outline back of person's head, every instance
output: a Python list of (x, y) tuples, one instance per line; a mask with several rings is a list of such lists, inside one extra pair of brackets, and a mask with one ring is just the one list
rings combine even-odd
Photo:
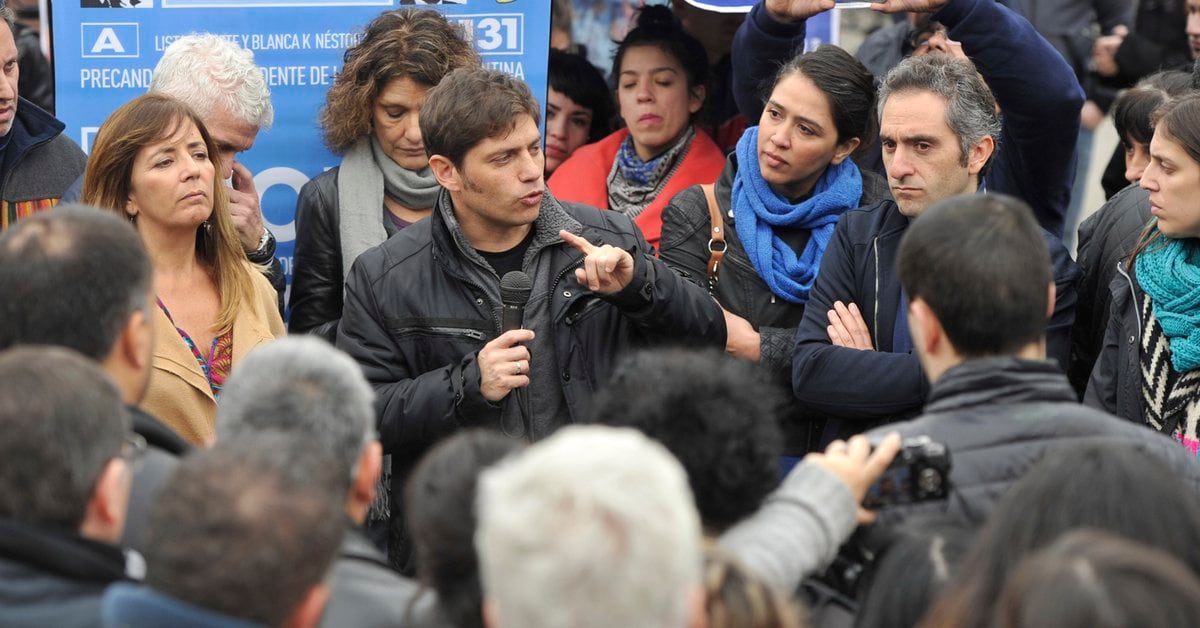
[(832, 45), (824, 45), (812, 51), (798, 55), (779, 68), (773, 86), (777, 85), (784, 79), (794, 74), (799, 74), (809, 79), (826, 96), (836, 128), (838, 145), (856, 137), (861, 141), (860, 145), (873, 145), (877, 123), (875, 117), (876, 93), (874, 76), (856, 59), (842, 48)]
[(614, 116), (614, 106), (611, 93), (601, 72), (584, 57), (580, 55), (551, 49), (548, 62), (548, 80), (550, 88), (565, 95), (578, 105), (592, 110), (592, 117), (587, 142), (595, 142), (610, 134)]
[[(938, 95), (946, 101), (946, 122), (960, 142), (960, 164), (965, 167), (973, 147), (985, 137), (992, 137), (998, 147), (1001, 127), (993, 94), (971, 63), (948, 55), (933, 54), (906, 58), (889, 72), (880, 86), (877, 98), (878, 116), (881, 120), (888, 99), (894, 95), (915, 92), (928, 92)], [(996, 153), (994, 150), (980, 175), (985, 171)]]
[(641, 8), (636, 19), (636, 25), (619, 44), (614, 57), (611, 75), (614, 81), (620, 75), (624, 58), (628, 50), (635, 47), (648, 46), (656, 47), (676, 60), (683, 69), (689, 90), (705, 86), (709, 78), (708, 56), (702, 43), (684, 30), (682, 25), (669, 6), (649, 5)]
[(276, 340), (252, 351), (235, 367), (223, 388), (217, 418), (218, 440), (233, 441), (258, 432), (277, 431), (301, 436), (329, 451), (337, 463), (337, 469), (343, 476), (343, 489), (354, 479), (363, 449), (374, 440), (375, 411), (373, 407), (374, 393), (356, 362), (346, 354), (318, 338), (297, 336)]
[(765, 498), (779, 483), (778, 457), (782, 454), (782, 434), (777, 419), (781, 402), (771, 379), (754, 364), (729, 357), (722, 352), (659, 348), (627, 354), (618, 362), (605, 388), (598, 394), (590, 413), (594, 423), (635, 428), (664, 445), (684, 466), (703, 523), (711, 532), (720, 532), (757, 510)]
[(1121, 93), (1113, 106), (1113, 120), (1119, 139), (1128, 151), (1132, 142), (1149, 144), (1154, 132), (1152, 114), (1159, 108), (1168, 102), (1191, 91), (1192, 76), (1188, 73), (1176, 70), (1169, 70), (1155, 73), (1139, 81), (1136, 86)]
[(298, 613), (320, 613), (326, 596), (321, 584), (341, 544), (344, 522), (338, 490), (341, 473), (325, 449), (298, 436), (276, 433), (260, 433), (225, 442), (186, 457), (163, 487), (151, 511), (144, 551), (147, 565), (146, 585), (185, 603), (268, 626), (281, 626)]
[(714, 546), (705, 550), (704, 578), (707, 628), (800, 628), (804, 625), (798, 605), (782, 593), (758, 579), (730, 557)]
[(701, 565), (700, 527), (683, 469), (667, 450), (636, 431), (596, 426), (567, 427), (519, 455), (483, 473), (478, 501), (479, 529), (476, 536), (486, 601), (485, 616), (491, 628), (512, 627), (532, 628), (569, 625), (581, 628), (620, 626), (682, 626), (703, 610), (700, 605)]
[(540, 118), (540, 109), (529, 88), (524, 82), (504, 72), (476, 67), (463, 67), (452, 71), (428, 93), (419, 118), (420, 128), (427, 154), (443, 156), (456, 166), (461, 168), (466, 152), (486, 139), (503, 136), (514, 129), (522, 116), (528, 116), (536, 123)]
[(960, 195), (934, 204), (912, 223), (902, 238), (897, 261), (899, 280), (911, 301), (921, 300), (931, 309), (954, 348), (963, 358), (1008, 355), (1044, 337), (1052, 275), (1048, 251), (1042, 234), (1029, 207), (1019, 199), (997, 194)]
[(975, 536), (975, 530), (949, 519), (917, 519), (887, 532), (891, 537), (868, 570), (864, 597), (854, 624), (856, 628), (909, 628), (916, 625), (946, 586), (958, 576), (960, 563), (967, 553)]
[(378, 97), (392, 80), (407, 78), (423, 88), (435, 86), (453, 69), (461, 67), (477, 67), (480, 62), (460, 26), (450, 21), (442, 12), (431, 9), (400, 9), (382, 12), (367, 26), (360, 41), (346, 50), (343, 64), (327, 94), (326, 103), (320, 114), (320, 123), (324, 131), (326, 144), (335, 152), (342, 153), (372, 132), (373, 111)]
[(477, 520), (475, 510), (477, 480), (481, 472), (520, 448), (522, 443), (493, 431), (474, 429), (458, 433), (435, 446), (422, 459), (408, 480), (405, 509), (416, 550), (418, 573), (422, 582), (436, 590), (438, 603), (446, 616), (456, 628), (482, 627), (482, 592), (474, 541)]
[(202, 118), (207, 118), (221, 109), (239, 121), (260, 128), (270, 127), (274, 119), (274, 113), (267, 84), (260, 68), (255, 64), (252, 52), (241, 47), (226, 37), (210, 33), (195, 33), (178, 38), (167, 47), (153, 73), (150, 90), (171, 96), (185, 103)]
[(1160, 550), (1098, 531), (1080, 530), (1065, 535), (1052, 545), (1022, 561), (1006, 584), (997, 602), (992, 624), (995, 628), (1030, 628), (1042, 626), (1061, 628), (1167, 628), (1200, 625), (1200, 579), (1177, 559)]
[(19, 222), (0, 236), (0, 319), (0, 350), (19, 344), (42, 344), (68, 347), (94, 360), (102, 361), (109, 355), (133, 313), (150, 307), (152, 269), (140, 239), (130, 224), (108, 213), (84, 206), (62, 206), (50, 212), (42, 212)]
[(960, 570), (962, 577), (932, 610), (931, 625), (986, 626), (1004, 584), (1023, 558), (1050, 544), (1069, 531), (1081, 528), (1094, 528), (1154, 547), (1182, 561), (1193, 573), (1200, 573), (1200, 498), (1154, 455), (1133, 445), (1108, 443), (1065, 446), (1049, 449), (1044, 457), (1001, 498)]
[[(116, 389), (95, 363), (67, 349), (30, 345), (0, 352), (0, 518), (84, 533), (83, 535), (114, 543), (123, 529), (129, 486), (128, 468), (121, 456), (129, 427), (129, 416)], [(88, 528), (95, 513), (104, 517), (106, 526), (101, 534), (93, 534)], [(105, 512), (94, 513), (99, 505)]]

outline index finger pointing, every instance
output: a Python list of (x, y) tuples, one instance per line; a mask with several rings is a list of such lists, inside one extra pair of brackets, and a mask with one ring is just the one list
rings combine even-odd
[(589, 255), (597, 249), (587, 240), (566, 230), (560, 230), (559, 235), (565, 242), (580, 251), (585, 255)]

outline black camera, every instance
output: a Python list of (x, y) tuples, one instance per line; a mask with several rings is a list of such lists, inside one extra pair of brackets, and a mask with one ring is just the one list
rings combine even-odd
[(905, 440), (900, 450), (888, 468), (868, 490), (863, 502), (864, 507), (875, 509), (888, 506), (946, 499), (951, 488), (949, 476), (951, 468), (950, 452), (944, 444), (933, 442), (927, 435)]

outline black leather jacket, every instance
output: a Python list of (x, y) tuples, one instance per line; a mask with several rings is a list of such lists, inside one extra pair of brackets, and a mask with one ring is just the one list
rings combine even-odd
[[(298, 197), (296, 215), (296, 236), (294, 252), (293, 281), (290, 296), (289, 333), (312, 333), (334, 342), (343, 307), (344, 288), (338, 192), (338, 168), (334, 168), (314, 178), (302, 187)], [(385, 220), (381, 206), (380, 217), (388, 237), (398, 231), (390, 220)]]
[(311, 333), (334, 341), (343, 304), (343, 274), (339, 230), (337, 172), (336, 168), (315, 177), (302, 187), (298, 197), (295, 219), (296, 233), (293, 262), (293, 279), (289, 302), (290, 316), (288, 325), (290, 333)]

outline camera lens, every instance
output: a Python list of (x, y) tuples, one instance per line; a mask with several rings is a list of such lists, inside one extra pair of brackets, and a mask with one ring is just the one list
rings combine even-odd
[(921, 495), (927, 496), (930, 495), (936, 495), (940, 493), (942, 489), (943, 481), (941, 474), (935, 469), (931, 468), (926, 468), (921, 470), (918, 477), (918, 487)]

